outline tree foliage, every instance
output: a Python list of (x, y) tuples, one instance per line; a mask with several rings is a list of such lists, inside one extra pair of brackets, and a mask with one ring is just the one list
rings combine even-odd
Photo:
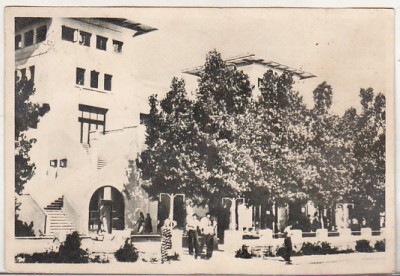
[(45, 104), (41, 105), (30, 101), (30, 97), (35, 94), (34, 84), (33, 79), (29, 80), (25, 77), (17, 79), (15, 85), (15, 191), (18, 195), (22, 193), (24, 184), (34, 175), (35, 165), (30, 159), (29, 152), (36, 140), (32, 138), (27, 138), (26, 131), (31, 128), (36, 128), (41, 116), (50, 110), (49, 105)]
[(293, 76), (286, 71), (281, 74), (268, 70), (259, 82), (260, 96), (255, 98), (252, 92), (254, 88), (246, 74), (223, 61), (219, 52), (213, 51), (208, 54), (199, 79), (194, 99), (189, 99), (183, 80), (173, 78), (170, 90), (160, 102), (155, 95), (149, 98), (150, 112), (146, 140), (147, 148), (141, 155), (140, 167), (148, 184), (144, 189), (155, 198), (159, 192), (184, 193), (199, 204), (216, 203), (226, 196), (244, 196), (254, 202), (268, 201), (285, 203), (297, 200), (311, 200), (320, 205), (331, 205), (338, 202), (361, 202), (366, 196), (372, 204), (384, 205), (385, 169), (385, 98), (383, 94), (374, 95), (372, 89), (360, 90), (362, 111), (359, 115), (354, 108), (347, 110), (343, 116), (333, 115), (330, 110), (333, 102), (333, 88), (324, 81), (313, 90), (314, 107), (307, 107), (299, 93), (293, 89)]
[[(15, 147), (15, 191), (16, 195), (21, 195), (25, 184), (31, 179), (34, 174), (35, 168), (35, 164), (30, 160), (29, 152), (36, 140), (33, 138), (28, 138), (26, 132), (31, 128), (36, 128), (41, 116), (42, 116), (51, 109), (48, 104), (41, 105), (31, 102), (30, 97), (34, 95), (35, 91), (33, 79), (28, 80), (26, 77), (20, 79), (16, 79), (15, 86), (15, 131), (14, 135)], [(34, 234), (32, 221), (29, 225), (27, 223), (20, 220), (18, 213), (21, 204), (15, 199), (15, 236), (33, 236)]]

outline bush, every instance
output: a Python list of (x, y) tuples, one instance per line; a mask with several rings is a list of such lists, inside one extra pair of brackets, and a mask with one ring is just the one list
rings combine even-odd
[(373, 250), (373, 249), (370, 245), (368, 240), (358, 240), (357, 242), (356, 240), (356, 245), (355, 247), (356, 251), (361, 252), (372, 252)]
[(15, 236), (18, 237), (22, 237), (35, 236), (35, 234), (33, 228), (33, 222), (32, 222), (28, 225), (27, 223), (20, 220), (19, 221), (17, 214), (15, 217)]
[(235, 257), (238, 258), (251, 259), (249, 258), (255, 257), (255, 254), (249, 252), (248, 250), (248, 246), (244, 245), (243, 244), (241, 249), (240, 247), (240, 249), (236, 251)]
[(381, 240), (383, 241), (377, 241), (374, 246), (375, 250), (378, 252), (385, 252), (385, 240)]
[(60, 263), (60, 255), (58, 252), (50, 251), (51, 252), (35, 253), (31, 254), (33, 255), (28, 254), (24, 254), (24, 253), (16, 255), (15, 260), (15, 262), (20, 263)]
[(87, 251), (84, 250), (80, 248), (81, 244), (81, 240), (77, 231), (75, 231), (71, 234), (67, 235), (65, 243), (60, 246), (59, 252), (62, 264), (63, 263), (88, 263), (89, 261), (89, 257)]
[(59, 252), (54, 252), (54, 251), (29, 254), (19, 254), (15, 256), (15, 261), (21, 263), (21, 262), (26, 263), (89, 263), (89, 257), (88, 253), (84, 250), (80, 248), (81, 242), (78, 232), (75, 231), (71, 234), (67, 235), (66, 240), (60, 247)]
[(124, 246), (117, 250), (114, 255), (117, 260), (117, 261), (124, 262), (136, 262), (139, 256), (136, 248), (129, 242), (129, 238), (127, 239), (126, 240)]

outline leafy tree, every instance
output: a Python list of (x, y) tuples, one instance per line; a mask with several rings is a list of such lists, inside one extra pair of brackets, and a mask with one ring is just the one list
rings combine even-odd
[[(30, 159), (29, 152), (36, 140), (37, 139), (27, 137), (26, 132), (31, 128), (36, 128), (41, 116), (50, 110), (49, 105), (45, 104), (41, 105), (33, 103), (28, 99), (35, 94), (34, 83), (32, 79), (29, 80), (25, 77), (16, 80), (15, 85), (15, 191), (16, 195), (21, 195), (25, 185), (32, 177), (34, 175), (35, 165)], [(32, 223), (29, 225), (19, 220), (18, 216), (18, 212), (21, 204), (15, 199), (15, 235), (18, 236), (33, 235)]]
[(27, 138), (26, 131), (31, 128), (36, 128), (38, 123), (43, 115), (51, 109), (48, 104), (40, 105), (36, 103), (33, 103), (28, 99), (35, 94), (34, 82), (25, 77), (16, 80), (15, 87), (15, 167), (15, 191), (18, 195), (22, 193), (24, 184), (34, 175), (35, 165), (30, 161), (29, 152), (33, 144), (37, 140), (32, 138), (31, 139)]
[(263, 195), (270, 199), (274, 199), (279, 203), (283, 203), (304, 197), (301, 175), (298, 169), (305, 146), (302, 142), (304, 140), (302, 136), (306, 135), (306, 109), (302, 99), (297, 92), (292, 89), (293, 79), (289, 73), (285, 72), (279, 76), (270, 69), (264, 75), (261, 81), (260, 86), (261, 95), (256, 104), (254, 111), (253, 126), (248, 129), (250, 139), (246, 136), (241, 136), (247, 141), (257, 172), (257, 176), (256, 185), (264, 191)]
[[(205, 204), (211, 202), (220, 202), (221, 197), (230, 195), (234, 196), (245, 189), (248, 175), (246, 168), (245, 153), (240, 151), (233, 141), (233, 132), (236, 127), (235, 115), (245, 113), (247, 105), (251, 102), (252, 87), (246, 75), (234, 68), (227, 66), (218, 52), (214, 51), (208, 54), (202, 75), (199, 80), (199, 88), (196, 92), (196, 97), (194, 101), (188, 99), (185, 89), (184, 81), (174, 78), (171, 85), (171, 89), (159, 104), (155, 97), (150, 97), (150, 104), (151, 108), (146, 141), (148, 148), (141, 154), (141, 167), (144, 178), (150, 180), (149, 185), (144, 189), (155, 198), (159, 192), (177, 193), (182, 192), (189, 196), (198, 204)], [(244, 160), (240, 164), (239, 160)]]
[(372, 88), (361, 89), (360, 94), (362, 108), (362, 112), (358, 117), (356, 129), (351, 140), (354, 144), (354, 157), (356, 161), (353, 176), (353, 182), (352, 189), (349, 193), (349, 198), (353, 200), (358, 205), (362, 206), (366, 209), (372, 206), (377, 206), (382, 212), (385, 208), (385, 160), (386, 123), (385, 96), (380, 93), (375, 96)]
[(330, 108), (332, 104), (332, 98), (333, 94), (332, 87), (323, 81), (313, 92), (314, 100), (314, 107), (311, 111), (312, 124), (311, 133), (312, 135), (309, 141), (310, 149), (307, 162), (308, 166), (311, 166), (314, 172), (314, 177), (309, 180), (310, 184), (308, 193), (313, 201), (322, 208), (324, 206), (329, 207), (336, 202), (340, 201), (343, 197), (345, 186), (349, 184), (349, 176), (346, 172), (346, 160), (344, 157), (345, 151), (344, 142), (342, 134), (336, 131), (340, 126), (339, 116), (335, 116), (330, 113)]

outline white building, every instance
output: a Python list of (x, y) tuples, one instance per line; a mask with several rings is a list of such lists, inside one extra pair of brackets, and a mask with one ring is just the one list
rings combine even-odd
[(15, 23), (15, 56), (16, 78), (25, 77), (34, 80), (36, 92), (31, 98), (32, 102), (48, 103), (51, 110), (41, 118), (37, 129), (29, 130), (28, 135), (37, 139), (30, 153), (31, 158), (36, 166), (35, 176), (25, 185), (20, 214), (20, 219), (28, 222), (33, 221), (36, 233), (52, 234), (61, 231), (69, 231), (77, 229), (81, 234), (97, 230), (99, 217), (103, 213), (107, 218), (110, 229), (122, 230), (134, 225), (138, 210), (151, 215), (155, 229), (157, 217), (157, 202), (150, 202), (139, 188), (139, 194), (129, 195), (123, 190), (128, 181), (126, 174), (129, 160), (134, 160), (144, 145), (144, 125), (140, 124), (139, 104), (146, 104), (135, 96), (140, 94), (129, 69), (133, 66), (125, 52), (131, 53), (134, 49), (136, 39), (145, 39), (142, 35), (157, 29), (130, 20), (118, 18), (17, 18)]

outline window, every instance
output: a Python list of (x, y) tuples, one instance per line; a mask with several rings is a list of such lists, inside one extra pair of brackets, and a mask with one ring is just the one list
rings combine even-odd
[(63, 158), (65, 159), (61, 159), (60, 162), (60, 167), (62, 168), (66, 168), (67, 166), (67, 159)]
[(24, 45), (25, 47), (33, 45), (34, 35), (34, 33), (32, 29), (31, 31), (29, 31), (25, 33), (24, 34)]
[(79, 104), (79, 108), (80, 116), (78, 117), (78, 121), (80, 124), (80, 142), (90, 144), (90, 131), (98, 130), (99, 126), (103, 126), (102, 127), (103, 134), (105, 132), (106, 124), (106, 114), (108, 109), (97, 107)]
[(92, 72), (91, 70), (91, 81), (90, 86), (93, 88), (98, 88), (98, 80), (99, 72), (97, 72), (93, 70)]
[(76, 84), (79, 85), (84, 85), (85, 69), (80, 68), (76, 68)]
[(262, 78), (258, 78), (258, 87), (260, 87), (262, 83), (263, 79)]
[(119, 53), (123, 52), (122, 51), (123, 42), (115, 40), (113, 40), (113, 48), (114, 52)]
[(50, 166), (53, 167), (57, 167), (58, 163), (58, 160), (56, 159), (52, 159), (54, 160), (50, 160)]
[(104, 74), (104, 90), (111, 91), (112, 81), (112, 75), (106, 74)]
[(15, 38), (15, 50), (23, 48), (22, 47), (22, 35), (20, 34), (18, 35), (16, 35)]
[(81, 31), (79, 33), (79, 44), (85, 46), (90, 47), (90, 41), (92, 34), (87, 32)]
[(97, 35), (97, 40), (96, 45), (97, 49), (104, 50), (106, 50), (107, 46), (107, 41), (108, 39), (104, 37)]
[(35, 75), (35, 66), (31, 66), (29, 67), (30, 75), (30, 80), (32, 80), (33, 82)]
[(26, 73), (26, 69), (25, 68), (20, 70), (21, 74), (21, 79), (26, 79), (27, 78)]
[(77, 31), (78, 30), (74, 29), (64, 26), (62, 26), (62, 39), (68, 41), (72, 42), (76, 42), (77, 40)]
[(46, 40), (47, 30), (47, 25), (43, 25), (45, 26), (42, 26), (38, 28), (37, 27), (36, 34), (36, 43), (38, 43)]

